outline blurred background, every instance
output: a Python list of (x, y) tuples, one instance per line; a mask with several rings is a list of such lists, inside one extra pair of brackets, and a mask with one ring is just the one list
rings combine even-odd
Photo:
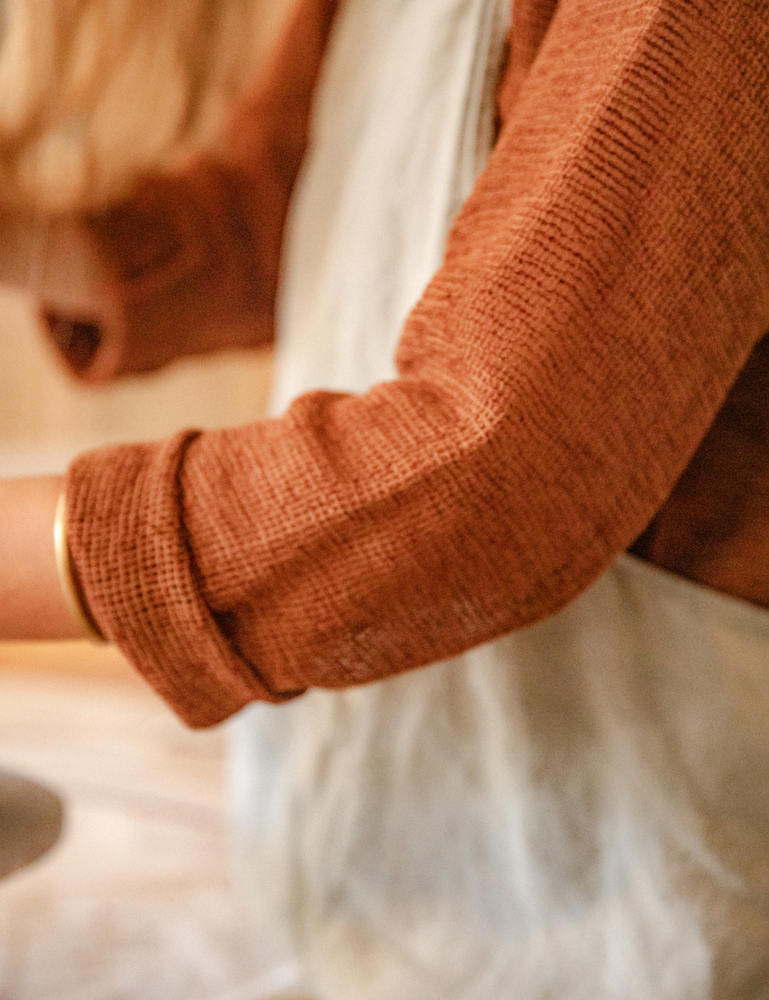
[(0, 474), (6, 476), (62, 471), (76, 452), (107, 443), (164, 437), (183, 427), (214, 427), (242, 423), (258, 418), (264, 411), (269, 391), (270, 352), (231, 352), (202, 360), (184, 360), (157, 374), (102, 388), (84, 388), (75, 384), (61, 368), (39, 330), (31, 303), (22, 295), (0, 287)]
[[(84, 643), (0, 644), (0, 769), (22, 774), (55, 790), (66, 803), (65, 829), (56, 847), (35, 863), (0, 882), (0, 999), (18, 1000), (245, 1000), (294, 995), (297, 975), (265, 928), (254, 927), (230, 873), (227, 853), (225, 735), (223, 728), (201, 733), (187, 731), (113, 649)], [(106, 202), (124, 191), (138, 171), (173, 163), (176, 152), (215, 141), (222, 110), (258, 67), (285, 14), (288, 0), (230, 0), (221, 4), (224, 27), (207, 50), (215, 67), (192, 116), (174, 106), (133, 160), (123, 153), (142, 126), (141, 103), (126, 104), (127, 83), (106, 75), (101, 90), (83, 68), (100, 50), (89, 38), (107, 37), (89, 28), (85, 13), (97, 11), (113, 25), (126, 4), (119, 0), (0, 0), (0, 203), (38, 202), (56, 208)], [(108, 388), (84, 389), (74, 385), (56, 362), (37, 327), (33, 305), (21, 294), (0, 287), (0, 477), (61, 472), (76, 452), (105, 443), (163, 437), (183, 427), (214, 427), (251, 421), (263, 414), (269, 391), (271, 361), (269, 351), (181, 361), (164, 372)], [(152, 91), (142, 99), (158, 118), (174, 99), (174, 87), (162, 96), (164, 73), (146, 70), (170, 57), (160, 49), (135, 60), (134, 69)], [(71, 47), (81, 38), (80, 89), (51, 71), (68, 36)], [(26, 160), (17, 141), (24, 115), (35, 119), (39, 134), (28, 139)], [(84, 30), (51, 38), (63, 15)], [(142, 11), (179, 6), (137, 0)], [(196, 45), (187, 23), (176, 44)], [(0, 811), (0, 843), (9, 830)], [(48, 119), (32, 112), (47, 107)]]

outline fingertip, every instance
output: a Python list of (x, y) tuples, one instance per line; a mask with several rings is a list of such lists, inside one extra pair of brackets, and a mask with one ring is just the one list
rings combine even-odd
[(97, 323), (66, 317), (44, 310), (43, 317), (53, 341), (67, 364), (78, 374), (84, 374), (91, 366), (102, 342), (102, 331)]

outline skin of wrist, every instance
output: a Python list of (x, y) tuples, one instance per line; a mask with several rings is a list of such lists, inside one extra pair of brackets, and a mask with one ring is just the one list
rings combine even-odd
[(57, 570), (53, 540), (53, 529), (57, 504), (64, 485), (60, 475), (20, 479), (0, 480), (0, 639), (14, 641), (76, 639), (85, 638), (81, 623), (73, 614), (62, 591)]

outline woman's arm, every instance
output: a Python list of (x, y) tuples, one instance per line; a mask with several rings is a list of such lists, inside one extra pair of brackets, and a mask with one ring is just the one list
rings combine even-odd
[(763, 11), (734, 0), (695, 4), (681, 0), (562, 0), (537, 58), (507, 113), (495, 152), (450, 235), (445, 262), (407, 322), (398, 353), (399, 378), (360, 396), (314, 393), (301, 397), (282, 417), (245, 428), (180, 436), (162, 444), (111, 448), (76, 460), (67, 477), (73, 555), (95, 620), (185, 718), (196, 725), (216, 722), (254, 697), (284, 699), (307, 687), (363, 683), (443, 658), (549, 615), (579, 593), (639, 534), (665, 499), (705, 434), (755, 343), (769, 326), (769, 25)]

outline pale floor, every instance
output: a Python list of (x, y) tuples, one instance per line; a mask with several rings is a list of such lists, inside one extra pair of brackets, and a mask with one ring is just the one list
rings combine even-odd
[(224, 798), (224, 734), (221, 728), (203, 732), (189, 732), (114, 653), (83, 644), (36, 647), (0, 644), (0, 768), (19, 772), (51, 787), (65, 799), (67, 815), (64, 834), (58, 846), (40, 861), (0, 883), (0, 1000), (255, 1000), (296, 995), (294, 973), (264, 931), (254, 929), (229, 873)]

